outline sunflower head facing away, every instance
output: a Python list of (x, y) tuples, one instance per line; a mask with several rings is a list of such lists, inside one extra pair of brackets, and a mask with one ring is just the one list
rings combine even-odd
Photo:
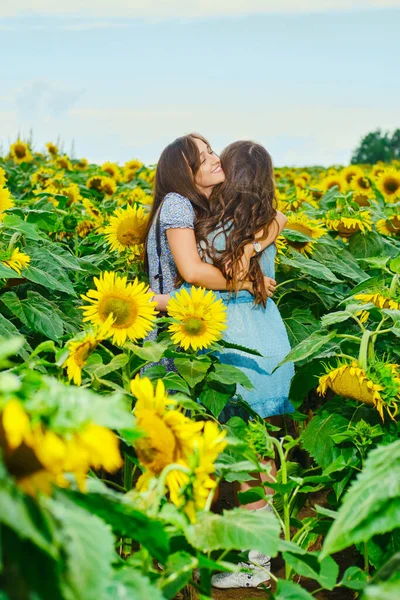
[(133, 249), (143, 243), (146, 228), (148, 220), (148, 215), (141, 206), (128, 206), (125, 209), (121, 208), (117, 209), (110, 220), (110, 224), (104, 230), (107, 241), (111, 246), (111, 250), (121, 252), (128, 249)]
[(365, 233), (372, 230), (372, 219), (370, 213), (366, 211), (362, 211), (354, 212), (346, 216), (346, 212), (339, 213), (334, 210), (328, 212), (326, 216), (326, 224), (329, 229), (333, 231), (337, 231), (342, 238), (342, 239), (346, 240), (359, 231)]
[(169, 326), (168, 330), (172, 335), (173, 342), (181, 346), (186, 350), (190, 348), (194, 350), (198, 350), (209, 347), (212, 343), (222, 338), (222, 333), (226, 328), (226, 308), (221, 299), (217, 300), (215, 294), (211, 291), (207, 291), (203, 288), (195, 288), (193, 285), (190, 291), (182, 287), (169, 302), (167, 307), (168, 315), (173, 318), (173, 323)]
[(80, 307), (84, 314), (84, 322), (88, 321), (95, 325), (103, 325), (112, 313), (113, 321), (110, 329), (113, 337), (113, 342), (118, 345), (123, 345), (127, 339), (134, 341), (144, 338), (152, 330), (156, 317), (156, 304), (150, 301), (154, 294), (148, 291), (148, 286), (143, 283), (139, 283), (137, 279), (132, 283), (127, 283), (127, 276), (123, 277), (114, 272), (103, 272), (99, 278), (94, 278), (96, 290), (91, 289), (82, 298), (90, 304)]
[(359, 366), (358, 362), (355, 360), (350, 363), (342, 364), (335, 369), (332, 369), (319, 379), (319, 385), (317, 389), (319, 394), (324, 395), (329, 387), (334, 393), (343, 397), (353, 399), (376, 408), (383, 420), (385, 412), (393, 419), (397, 413), (400, 399), (400, 374), (398, 366), (390, 363), (377, 363), (369, 368), (367, 372)]
[(400, 310), (400, 301), (398, 300), (391, 294), (389, 289), (378, 291), (372, 291), (365, 293), (360, 293), (355, 295), (354, 298), (359, 301), (365, 304), (369, 303), (373, 303), (377, 308), (386, 309), (396, 310)]
[(389, 216), (385, 219), (381, 219), (377, 221), (376, 225), (377, 231), (383, 235), (394, 237), (400, 237), (400, 216), (395, 214), (391, 216)]

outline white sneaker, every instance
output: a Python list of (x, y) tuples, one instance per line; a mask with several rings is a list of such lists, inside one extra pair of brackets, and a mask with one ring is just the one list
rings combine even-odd
[(271, 565), (269, 557), (257, 551), (249, 551), (249, 557), (250, 563), (240, 562), (239, 566), (248, 570), (248, 573), (241, 572), (235, 573), (219, 573), (212, 576), (211, 582), (213, 587), (220, 589), (247, 588), (255, 588), (260, 587), (262, 583), (265, 587), (269, 587), (270, 578), (269, 573)]

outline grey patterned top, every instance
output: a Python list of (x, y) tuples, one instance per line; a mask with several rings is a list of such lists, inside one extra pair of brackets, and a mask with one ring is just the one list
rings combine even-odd
[[(161, 260), (161, 266), (163, 275), (164, 293), (171, 293), (174, 289), (175, 278), (177, 274), (177, 269), (168, 243), (167, 234), (167, 229), (184, 228), (194, 229), (195, 213), (192, 205), (189, 199), (177, 193), (170, 193), (165, 196), (161, 206), (160, 213)], [(159, 281), (156, 277), (158, 273), (158, 258), (156, 244), (155, 224), (157, 219), (155, 219), (149, 231), (147, 246), (147, 252), (149, 271), (150, 288), (156, 293), (160, 293)]]

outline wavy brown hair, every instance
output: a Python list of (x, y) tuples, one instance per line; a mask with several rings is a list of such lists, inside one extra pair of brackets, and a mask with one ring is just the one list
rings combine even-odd
[(209, 142), (202, 136), (196, 133), (192, 133), (176, 139), (164, 149), (157, 164), (155, 180), (154, 198), (148, 221), (145, 237), (146, 250), (145, 255), (145, 265), (148, 272), (147, 253), (147, 241), (150, 229), (154, 221), (163, 200), (168, 193), (175, 192), (189, 199), (193, 206), (197, 218), (202, 218), (205, 223), (210, 212), (209, 199), (198, 190), (194, 181), (195, 176), (200, 167), (200, 152), (194, 140), (198, 139), (202, 141), (210, 148)]
[[(245, 245), (254, 241), (257, 233), (262, 232), (257, 237), (265, 238), (272, 227), (279, 227), (275, 221), (276, 211), (274, 174), (272, 158), (263, 146), (251, 141), (239, 141), (231, 144), (223, 151), (220, 157), (226, 176), (226, 181), (215, 189), (210, 199), (212, 214), (199, 218), (196, 224), (196, 237), (202, 241), (205, 251), (213, 262), (222, 272), (227, 280), (229, 290), (237, 291), (240, 285), (241, 265)], [(250, 262), (249, 277), (253, 284), (255, 303), (266, 306), (267, 296), (263, 274), (258, 257), (253, 257)], [(221, 226), (225, 241), (225, 249), (221, 252), (217, 251), (213, 242), (212, 231), (219, 235)]]

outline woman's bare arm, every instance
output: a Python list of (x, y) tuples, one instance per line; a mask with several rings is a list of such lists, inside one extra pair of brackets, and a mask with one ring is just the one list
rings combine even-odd
[[(262, 239), (263, 229), (256, 233), (254, 242), (255, 241), (259, 242), (261, 246), (260, 252), (272, 244), (273, 244), (284, 228), (287, 222), (287, 217), (279, 211), (278, 211), (266, 237)], [(244, 248), (244, 253), (240, 259), (241, 268), (240, 272), (242, 276), (248, 273), (251, 258), (256, 254), (253, 243), (249, 243)]]
[[(215, 290), (227, 290), (227, 281), (219, 269), (213, 265), (202, 261), (198, 251), (195, 235), (193, 230), (189, 228), (178, 228), (176, 229), (168, 229), (167, 234), (168, 242), (177, 268), (182, 278), (188, 283), (197, 286), (202, 286), (208, 289)], [(243, 272), (241, 289), (252, 290), (251, 283), (246, 280), (247, 272)]]

